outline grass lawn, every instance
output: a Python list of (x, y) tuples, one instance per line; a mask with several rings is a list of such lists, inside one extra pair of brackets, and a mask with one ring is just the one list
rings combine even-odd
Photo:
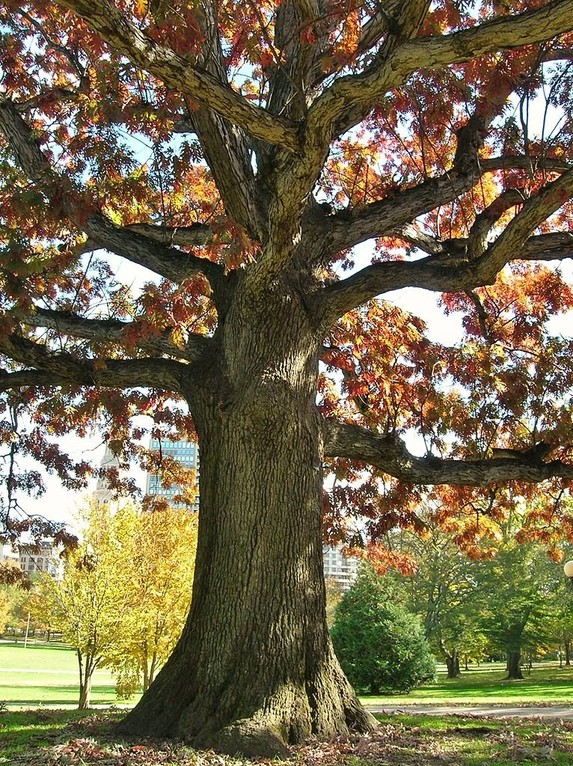
[[(573, 724), (514, 722), (456, 717), (439, 718), (419, 716), (385, 716), (380, 719), (380, 728), (371, 735), (348, 737), (329, 743), (312, 743), (291, 748), (291, 757), (280, 762), (283, 766), (444, 766), (532, 766), (570, 766), (573, 761)], [(113, 725), (119, 716), (118, 712), (82, 714), (77, 711), (36, 710), (4, 712), (0, 716), (0, 763), (12, 766), (53, 766), (65, 764), (72, 766), (136, 766), (241, 766), (252, 762), (207, 752), (199, 753), (179, 742), (124, 741), (113, 734)], [(258, 759), (255, 763), (276, 766), (277, 761)]]
[[(76, 705), (79, 697), (79, 675), (76, 654), (71, 648), (56, 644), (49, 645), (29, 643), (25, 649), (22, 642), (16, 643), (0, 642), (0, 701), (10, 708), (44, 706), (59, 707)], [(91, 702), (95, 705), (112, 705), (117, 703), (112, 675), (108, 670), (95, 670)]]
[[(122, 766), (140, 764), (152, 766), (239, 766), (248, 762), (207, 752), (198, 753), (181, 743), (119, 740), (113, 732), (113, 724), (124, 714), (117, 710), (82, 712), (71, 709), (48, 709), (76, 704), (78, 694), (76, 659), (73, 651), (59, 645), (31, 645), (0, 643), (0, 699), (7, 704), (0, 707), (0, 766), (75, 766)], [(483, 719), (458, 716), (380, 715), (380, 729), (369, 736), (343, 738), (331, 743), (314, 743), (291, 748), (291, 759), (281, 762), (286, 766), (441, 766), (445, 763), (454, 766), (570, 766), (573, 762), (573, 722)], [(538, 665), (522, 682), (503, 682), (503, 665), (487, 665), (463, 674), (459, 679), (448, 681), (442, 673), (437, 681), (406, 695), (364, 698), (371, 702), (481, 703), (490, 702), (532, 703), (573, 701), (573, 669), (546, 665)], [(93, 704), (116, 704), (111, 676), (105, 670), (97, 672)], [(258, 764), (276, 765), (276, 761), (257, 760)]]
[(505, 669), (503, 663), (483, 665), (462, 673), (459, 678), (448, 680), (445, 672), (438, 672), (437, 682), (423, 685), (408, 694), (379, 696), (363, 696), (363, 700), (369, 703), (378, 704), (403, 702), (409, 704), (474, 704), (501, 703), (522, 704), (573, 703), (573, 667), (558, 668), (557, 663), (540, 663), (534, 666), (530, 674), (525, 673), (522, 681), (504, 681)]

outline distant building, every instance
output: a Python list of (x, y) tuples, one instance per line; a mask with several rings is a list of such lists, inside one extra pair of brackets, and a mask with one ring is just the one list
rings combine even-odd
[(360, 562), (357, 558), (345, 556), (340, 547), (328, 546), (323, 546), (324, 574), (325, 578), (330, 578), (336, 582), (343, 591), (347, 591), (354, 583), (356, 579)]
[(63, 570), (63, 562), (59, 555), (61, 549), (55, 547), (47, 541), (43, 541), (36, 545), (29, 543), (20, 543), (18, 546), (18, 562), (21, 569), (29, 574), (47, 573), (58, 579), (61, 577)]
[[(199, 470), (199, 463), (198, 444), (193, 441), (176, 441), (152, 439), (150, 445), (151, 450), (161, 451), (162, 456), (175, 459), (187, 469)], [(185, 503), (175, 502), (175, 497), (182, 494), (182, 489), (179, 485), (164, 486), (160, 475), (155, 473), (148, 473), (146, 483), (146, 494), (157, 497), (165, 500), (173, 508), (183, 508), (188, 507)], [(190, 509), (197, 512), (199, 508), (199, 498), (198, 493), (194, 503)]]
[[(99, 477), (97, 483), (94, 495), (97, 501), (101, 503), (107, 503), (115, 498), (113, 491), (110, 488), (108, 480), (105, 475)], [(119, 471), (120, 465), (117, 454), (113, 451), (108, 443), (106, 443), (105, 452), (100, 464), (100, 468), (105, 469), (115, 468)]]
[[(357, 576), (360, 561), (355, 558), (345, 556), (340, 547), (324, 546), (323, 550), (324, 564), (324, 575), (331, 578), (340, 586), (343, 591), (347, 591), (353, 584)], [(163, 456), (176, 459), (186, 468), (199, 470), (199, 456), (197, 443), (192, 441), (173, 441), (152, 439), (150, 445), (151, 450), (161, 451)], [(182, 493), (181, 486), (175, 485), (168, 487), (163, 486), (160, 475), (148, 472), (146, 482), (146, 494), (164, 499), (172, 507), (188, 507), (184, 504), (175, 502), (174, 497)], [(198, 495), (192, 508), (195, 512), (199, 510), (199, 499)]]

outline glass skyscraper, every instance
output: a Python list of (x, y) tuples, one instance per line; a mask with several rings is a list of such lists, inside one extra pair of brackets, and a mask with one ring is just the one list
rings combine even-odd
[[(193, 441), (175, 441), (153, 438), (150, 444), (151, 450), (160, 451), (163, 457), (177, 460), (185, 469), (195, 469), (198, 473), (199, 465), (198, 445)], [(160, 475), (156, 473), (148, 473), (146, 483), (146, 493), (165, 500), (170, 506), (175, 508), (190, 507), (191, 510), (198, 511), (199, 505), (198, 486), (194, 502), (191, 506), (177, 500), (177, 496), (183, 495), (183, 488), (178, 485), (164, 486)]]

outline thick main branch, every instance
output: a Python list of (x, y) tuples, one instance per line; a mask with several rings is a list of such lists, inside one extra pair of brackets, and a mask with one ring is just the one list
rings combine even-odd
[(409, 452), (400, 438), (382, 436), (357, 425), (325, 419), (323, 427), (325, 455), (329, 457), (341, 457), (365, 462), (406, 483), (429, 485), (446, 484), (450, 485), (485, 486), (498, 482), (516, 481), (539, 482), (556, 477), (573, 479), (573, 466), (557, 461), (545, 463), (524, 451), (522, 458), (517, 454), (509, 458), (502, 457), (480, 460), (468, 460), (442, 459), (432, 456), (418, 457)]
[(297, 151), (299, 146), (297, 129), (285, 120), (274, 116), (263, 109), (252, 104), (226, 84), (208, 72), (175, 53), (172, 49), (158, 43), (135, 26), (108, 0), (99, 0), (96, 4), (90, 0), (59, 0), (59, 4), (70, 9), (78, 15), (115, 50), (126, 56), (132, 63), (163, 81), (171, 89), (176, 89), (193, 98), (231, 122), (243, 128), (256, 138), (281, 146), (292, 151)]

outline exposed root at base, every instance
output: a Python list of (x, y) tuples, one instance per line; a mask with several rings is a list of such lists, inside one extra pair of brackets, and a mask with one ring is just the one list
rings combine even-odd
[[(233, 756), (258, 757), (287, 759), (291, 756), (288, 745), (292, 743), (301, 744), (315, 736), (310, 734), (306, 737), (289, 737), (286, 727), (273, 721), (273, 716), (263, 715), (236, 721), (221, 729), (202, 736), (200, 735), (191, 741), (194, 746), (201, 749), (211, 749), (219, 753)], [(346, 734), (363, 734), (374, 731), (378, 726), (378, 721), (361, 706), (348, 711), (351, 724), (347, 718)], [(344, 733), (341, 730), (317, 738), (327, 740)]]
[(240, 755), (247, 757), (260, 757), (286, 759), (291, 755), (278, 727), (249, 719), (238, 721), (216, 732), (205, 738), (197, 738), (193, 743), (194, 747), (212, 749), (219, 753), (235, 756)]

